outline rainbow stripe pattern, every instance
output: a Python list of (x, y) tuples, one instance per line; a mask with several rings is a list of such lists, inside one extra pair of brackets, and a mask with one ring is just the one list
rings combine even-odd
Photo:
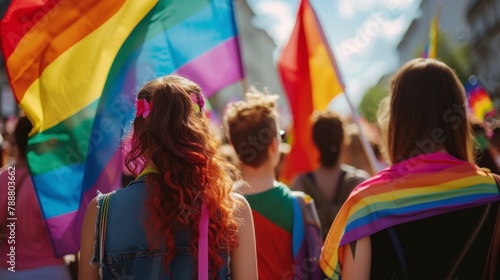
[(437, 41), (438, 25), (439, 24), (437, 19), (433, 19), (431, 23), (431, 28), (429, 33), (429, 37), (424, 49), (422, 56), (422, 58), (436, 58)]
[(435, 16), (431, 21), (429, 33), (427, 42), (425, 46), (422, 54), (422, 58), (436, 58), (437, 46), (437, 39), (439, 28), (439, 22), (441, 10), (441, 3), (440, 3), (437, 9), (437, 11)]
[(341, 209), (332, 226), (327, 237), (320, 260), (320, 266), (325, 274), (331, 279), (341, 279), (341, 266), (339, 260), (343, 260), (344, 245), (395, 225), (449, 212), (490, 203), (500, 200), (499, 190), (493, 178), (473, 164), (455, 158), (445, 153), (434, 153), (421, 155), (398, 163), (380, 172), (370, 179), (359, 185), (352, 193)]
[(293, 116), (293, 126), (290, 132), (291, 144), (291, 150), (285, 161), (282, 173), (284, 182), (291, 182), (296, 175), (313, 169), (318, 166), (318, 153), (312, 141), (312, 129), (310, 121), (310, 117), (315, 110), (321, 110), (326, 108), (331, 100), (344, 91), (344, 84), (331, 49), (323, 31), (317, 15), (308, 0), (302, 0), (299, 7), (296, 23), (288, 43), (284, 49), (278, 63), (279, 72), (286, 92)]
[(490, 97), (486, 91), (475, 78), (469, 78), (469, 82), (465, 86), (467, 96), (467, 100), (469, 109), (474, 116), (480, 121), (484, 121), (486, 117), (491, 117), (496, 114), (493, 103)]
[(222, 88), (241, 79), (243, 75), (239, 53), (237, 33), (231, 0), (146, 0), (136, 1), (114, 0), (13, 0), (0, 26), (2, 48), (10, 83), (18, 103), (34, 125), (29, 142), (28, 161), (34, 184), (56, 253), (59, 257), (79, 249), (81, 223), (87, 205), (97, 191), (108, 192), (120, 186), (123, 162), (120, 143), (134, 116), (135, 94), (146, 81), (171, 73), (184, 75), (201, 85), (207, 97)]

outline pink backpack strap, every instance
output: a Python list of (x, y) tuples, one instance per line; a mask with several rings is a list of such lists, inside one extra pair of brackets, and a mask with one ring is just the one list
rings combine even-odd
[(201, 210), (201, 216), (199, 226), (198, 261), (198, 280), (209, 280), (208, 251), (208, 239), (209, 219), (209, 215), (206, 203), (203, 202)]

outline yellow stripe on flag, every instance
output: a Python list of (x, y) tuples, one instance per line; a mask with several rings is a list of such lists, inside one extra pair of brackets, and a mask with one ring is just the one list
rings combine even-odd
[[(57, 124), (78, 112), (100, 97), (106, 81), (107, 75), (117, 53), (126, 39), (134, 28), (155, 5), (157, 0), (147, 1), (126, 1), (120, 10), (101, 26), (63, 53), (48, 66), (34, 83), (29, 87), (20, 103), (20, 107), (29, 115), (34, 126), (32, 134), (43, 131)], [(98, 49), (102, 52), (88, 52), (93, 49)]]
[(332, 99), (344, 91), (337, 78), (337, 74), (331, 62), (331, 59), (325, 45), (321, 44), (321, 45), (316, 46), (312, 55), (309, 59), (312, 94), (314, 110), (324, 110)]

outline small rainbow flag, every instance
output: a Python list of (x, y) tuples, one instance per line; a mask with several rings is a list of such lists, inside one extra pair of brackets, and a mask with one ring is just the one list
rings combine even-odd
[(318, 166), (318, 153), (312, 141), (312, 128), (310, 122), (310, 117), (315, 110), (325, 109), (333, 98), (344, 91), (344, 85), (334, 57), (328, 42), (323, 32), (321, 25), (315, 12), (308, 0), (302, 0), (299, 7), (296, 23), (288, 43), (284, 49), (278, 63), (278, 69), (286, 92), (293, 116), (293, 127), (290, 132), (291, 150), (285, 161), (282, 174), (283, 180), (289, 182), (300, 173), (312, 170)]
[(345, 245), (395, 225), (471, 207), (483, 205), (500, 200), (499, 190), (493, 178), (475, 165), (458, 159), (446, 153), (436, 153), (420, 155), (394, 165), (380, 172), (354, 189), (336, 217), (325, 242), (320, 260), (320, 267), (329, 279), (340, 279), (342, 274), (340, 262), (344, 257)]
[(109, 0), (13, 0), (0, 26), (2, 48), (9, 78), (16, 100), (34, 125), (29, 142), (28, 161), (34, 184), (57, 257), (79, 250), (81, 222), (87, 206), (98, 190), (106, 192), (119, 187), (123, 162), (120, 143), (133, 118), (135, 94), (145, 82), (170, 73), (179, 73), (197, 82), (208, 96), (243, 77), (232, 4), (231, 0), (143, 0), (137, 1)]
[(468, 106), (471, 112), (478, 120), (483, 121), (488, 117), (492, 117), (496, 114), (493, 103), (490, 97), (484, 88), (480, 84), (476, 77), (471, 76), (468, 81), (465, 87), (467, 96)]
[(437, 39), (439, 28), (439, 23), (441, 7), (441, 3), (438, 7), (435, 17), (432, 19), (429, 32), (429, 36), (423, 52), (422, 54), (422, 58), (436, 58), (437, 46)]

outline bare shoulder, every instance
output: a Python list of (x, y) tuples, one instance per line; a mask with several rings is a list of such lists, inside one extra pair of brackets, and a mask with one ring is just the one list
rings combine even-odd
[(250, 209), (250, 206), (248, 202), (244, 196), (242, 194), (234, 192), (231, 192), (231, 195), (233, 199), (235, 202), (235, 208), (239, 210), (246, 208)]
[(254, 194), (255, 192), (252, 188), (246, 181), (241, 180), (236, 182), (233, 185), (232, 191), (233, 193), (237, 193), (242, 195), (249, 194)]
[(98, 212), (98, 205), (99, 195), (91, 200), (87, 207), (87, 209), (84, 217), (83, 226), (82, 230), (87, 230), (85, 231), (93, 232)]
[(249, 217), (252, 217), (251, 208), (248, 202), (243, 195), (242, 195), (238, 193), (232, 192), (231, 195), (235, 202), (234, 208), (235, 212), (234, 212), (236, 217), (238, 220), (242, 219), (247, 221)]
[(84, 219), (81, 233), (80, 256), (81, 261), (79, 263), (79, 279), (99, 279), (98, 271), (98, 267), (95, 265), (90, 263), (93, 259), (94, 252), (95, 232), (96, 220), (98, 209), (97, 210), (98, 202), (98, 197), (95, 197), (88, 205), (87, 210)]
[(98, 208), (98, 203), (99, 197), (97, 196), (93, 198), (88, 205), (87, 210), (91, 210), (93, 209), (96, 213)]
[(83, 225), (84, 229), (88, 227), (92, 227), (94, 224), (97, 216), (98, 210), (98, 201), (99, 197), (94, 197), (90, 202), (87, 207), (86, 213), (84, 218), (84, 222)]

